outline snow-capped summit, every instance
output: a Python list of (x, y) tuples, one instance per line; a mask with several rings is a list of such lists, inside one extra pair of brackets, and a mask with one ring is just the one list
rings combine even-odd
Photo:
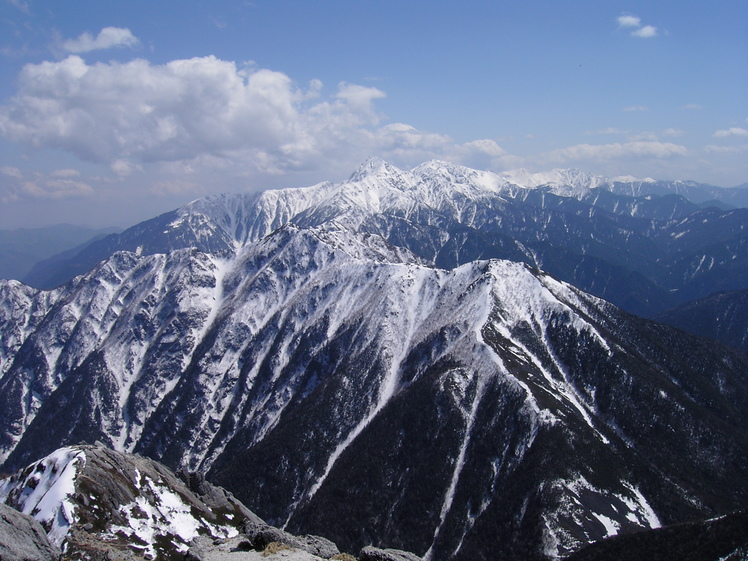
[(517, 169), (500, 173), (501, 177), (507, 181), (527, 189), (532, 189), (543, 186), (548, 187), (559, 196), (579, 198), (589, 193), (591, 189), (610, 186), (611, 181), (603, 176), (595, 175), (575, 169), (554, 169), (550, 171), (533, 173), (525, 169)]
[(370, 176), (377, 176), (382, 177), (390, 175), (399, 175), (403, 172), (382, 159), (378, 157), (371, 157), (361, 164), (351, 175), (348, 180), (350, 182), (358, 182)]
[(507, 177), (434, 160), (407, 172), (374, 159), (344, 182), (202, 199), (87, 247), (69, 263), (90, 265), (86, 272), (52, 291), (36, 290), (17, 282), (0, 281), (0, 454), (6, 471), (21, 467), (61, 446), (99, 440), (120, 451), (137, 452), (175, 467), (204, 470), (271, 523), (294, 531), (328, 536), (350, 552), (372, 542), (416, 552), (431, 561), (492, 558), (557, 559), (588, 543), (618, 534), (742, 508), (748, 503), (748, 473), (744, 465), (748, 419), (748, 362), (744, 354), (622, 312), (602, 296), (637, 312), (745, 281), (745, 209), (704, 208), (680, 196), (633, 197), (607, 190), (599, 177), (566, 170), (514, 184)]

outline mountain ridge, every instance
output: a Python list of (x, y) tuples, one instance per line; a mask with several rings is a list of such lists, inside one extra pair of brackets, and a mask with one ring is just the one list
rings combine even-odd
[[(740, 510), (748, 500), (748, 358), (745, 354), (632, 315), (536, 266), (559, 263), (574, 252), (581, 257), (570, 265), (598, 282), (607, 278), (582, 265), (668, 269), (650, 253), (657, 243), (670, 247), (693, 283), (746, 262), (730, 256), (740, 248), (745, 210), (693, 209), (677, 198), (660, 207), (606, 209), (537, 189), (521, 200), (492, 174), (431, 161), (419, 169), (424, 184), (380, 161), (370, 161), (352, 184), (322, 184), (304, 189), (202, 199), (110, 240), (109, 250), (127, 241), (131, 251), (113, 251), (86, 273), (51, 291), (37, 290), (14, 281), (0, 281), (0, 452), (5, 470), (21, 467), (64, 444), (100, 441), (123, 452), (137, 452), (175, 468), (203, 471), (271, 523), (294, 532), (326, 535), (351, 552), (365, 544), (385, 544), (433, 559), (555, 559), (608, 536)], [(713, 266), (689, 268), (695, 256), (714, 255)], [(637, 252), (604, 258), (605, 249), (628, 247)], [(700, 242), (698, 231), (712, 231), (711, 245)], [(605, 206), (624, 201), (611, 194)]]
[[(745, 246), (745, 210), (707, 210), (677, 195), (630, 197), (602, 189), (603, 179), (573, 170), (567, 173), (588, 186), (581, 192), (579, 186), (558, 188), (580, 191), (577, 197), (556, 195), (551, 187), (522, 187), (504, 180), (500, 175), (437, 161), (427, 162), (406, 173), (378, 159), (363, 164), (346, 183), (323, 183), (304, 188), (208, 197), (141, 224), (86, 249), (36, 283), (47, 289), (67, 282), (75, 272), (80, 275), (118, 250), (146, 253), (163, 253), (192, 246), (203, 251), (231, 253), (289, 222), (304, 227), (330, 225), (385, 237), (389, 242), (407, 248), (440, 267), (449, 268), (483, 257), (518, 260), (549, 271), (562, 279), (642, 316), (652, 316), (667, 308), (722, 290), (748, 289), (741, 272), (746, 260), (733, 260)], [(711, 269), (697, 269), (698, 283), (688, 276), (689, 263), (709, 262)], [(720, 228), (719, 243), (708, 247), (692, 242), (700, 237), (711, 239)], [(687, 236), (682, 221), (691, 217), (692, 235)], [(722, 219), (731, 212), (739, 218), (731, 221)], [(680, 278), (668, 272), (672, 269), (679, 271)]]

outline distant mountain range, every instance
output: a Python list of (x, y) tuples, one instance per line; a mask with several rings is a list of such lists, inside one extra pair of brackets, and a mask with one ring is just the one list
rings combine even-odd
[(99, 441), (117, 450), (142, 454), (176, 468), (204, 472), (270, 523), (296, 533), (324, 535), (349, 552), (368, 544), (412, 551), (428, 560), (556, 559), (610, 536), (726, 514), (748, 506), (748, 356), (743, 352), (632, 315), (597, 296), (647, 315), (719, 290), (747, 289), (746, 209), (705, 208), (678, 195), (620, 195), (575, 172), (562, 184), (519, 185), (503, 176), (433, 161), (406, 172), (372, 159), (342, 183), (203, 199), (94, 243), (59, 265), (66, 276), (83, 266), (89, 270), (53, 290), (38, 290), (16, 281), (0, 281), (0, 459), (6, 472), (18, 469), (64, 445)]
[(44, 228), (30, 229), (0, 230), (0, 278), (24, 280), (38, 262), (45, 260), (58, 254), (74, 248), (82, 249), (81, 245), (112, 233), (120, 232), (119, 228), (94, 229), (64, 224)]
[(608, 179), (574, 170), (557, 170), (540, 174), (518, 171), (499, 175), (431, 161), (405, 173), (377, 159), (366, 162), (347, 182), (240, 195), (224, 195), (205, 198), (67, 254), (42, 262), (23, 280), (38, 288), (55, 288), (122, 250), (148, 255), (192, 247), (207, 252), (233, 252), (289, 222), (304, 228), (336, 223), (352, 231), (380, 236), (392, 244), (406, 248), (433, 265), (448, 269), (477, 259), (498, 258), (527, 263), (640, 316), (653, 317), (673, 307), (719, 292), (748, 289), (748, 195), (748, 189), (725, 189), (689, 182), (626, 178)]

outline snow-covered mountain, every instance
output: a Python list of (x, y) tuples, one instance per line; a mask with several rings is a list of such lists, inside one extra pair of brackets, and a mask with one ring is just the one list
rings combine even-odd
[[(654, 238), (637, 237), (624, 225), (658, 222), (629, 213), (557, 211), (558, 207), (599, 208), (535, 189), (528, 195), (497, 175), (433, 161), (406, 173), (379, 161), (369, 161), (346, 182), (244, 196), (211, 197), (142, 224), (108, 241), (114, 252), (85, 274), (52, 291), (35, 290), (15, 281), (0, 281), (0, 452), (5, 471), (20, 468), (65, 444), (100, 441), (118, 450), (143, 454), (175, 468), (204, 471), (271, 523), (298, 533), (323, 534), (351, 552), (368, 543), (413, 551), (430, 559), (546, 559), (559, 557), (606, 536), (744, 509), (748, 494), (748, 359), (744, 354), (635, 317), (526, 263), (484, 258), (503, 252), (535, 261), (557, 231), (581, 229), (610, 247), (647, 248)], [(699, 245), (695, 231), (704, 224), (731, 241), (743, 215), (709, 209), (714, 218), (699, 222), (691, 213), (657, 230), (672, 245), (689, 249)], [(507, 221), (534, 243), (508, 239), (497, 227)], [(530, 233), (540, 217), (552, 217), (545, 231)]]
[[(216, 254), (222, 252), (231, 254), (291, 222), (301, 227), (331, 226), (361, 233), (375, 234), (442, 268), (450, 268), (479, 259), (498, 258), (528, 263), (634, 313), (648, 317), (670, 307), (719, 291), (748, 289), (747, 239), (748, 209), (722, 210), (702, 207), (676, 194), (628, 196), (613, 191), (624, 184), (569, 169), (541, 174), (518, 173), (501, 175), (434, 161), (404, 172), (380, 160), (370, 160), (343, 183), (324, 183), (303, 189), (283, 189), (254, 194), (215, 196), (199, 200), (85, 248), (76, 254), (41, 265), (28, 278), (29, 284), (47, 289), (63, 284), (77, 274), (83, 274), (117, 251), (125, 250), (145, 255), (194, 248)], [(663, 185), (641, 180), (637, 185)]]

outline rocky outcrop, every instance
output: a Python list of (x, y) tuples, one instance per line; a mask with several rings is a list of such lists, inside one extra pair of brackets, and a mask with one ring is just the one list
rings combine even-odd
[(33, 513), (52, 543), (63, 547), (67, 555), (78, 555), (83, 559), (94, 561), (100, 559), (181, 559), (194, 539), (201, 536), (211, 539), (225, 539), (239, 535), (244, 524), (263, 525), (263, 521), (227, 492), (208, 483), (199, 475), (186, 475), (184, 481), (158, 462), (135, 455), (119, 453), (101, 446), (78, 445), (59, 450), (0, 481), (0, 501), (20, 510)]
[(359, 554), (358, 561), (422, 561), (421, 558), (409, 552), (396, 549), (381, 549), (370, 546), (366, 546)]
[[(65, 559), (93, 561), (143, 561), (156, 559), (167, 561), (249, 561), (263, 559), (260, 552), (281, 551), (288, 561), (344, 560), (356, 558), (341, 553), (335, 543), (323, 537), (311, 535), (297, 536), (267, 524), (227, 491), (208, 482), (202, 474), (181, 471), (175, 474), (158, 462), (135, 455), (120, 453), (99, 445), (81, 445), (61, 449), (0, 481), (0, 561), (52, 561), (60, 558), (59, 544), (65, 553)], [(421, 561), (416, 557), (405, 552), (365, 548), (359, 558), (363, 561)], [(36, 519), (20, 513), (12, 507), (34, 513)]]
[(286, 545), (292, 548), (301, 550), (324, 559), (329, 559), (340, 553), (338, 547), (331, 541), (321, 537), (310, 535), (296, 536), (277, 528), (264, 524), (248, 521), (244, 526), (244, 533), (249, 544), (256, 550), (264, 550), (270, 543), (278, 543)]
[(60, 550), (50, 543), (42, 526), (33, 518), (15, 510), (7, 505), (0, 503), (0, 560), (7, 561), (56, 561), (60, 556)]

